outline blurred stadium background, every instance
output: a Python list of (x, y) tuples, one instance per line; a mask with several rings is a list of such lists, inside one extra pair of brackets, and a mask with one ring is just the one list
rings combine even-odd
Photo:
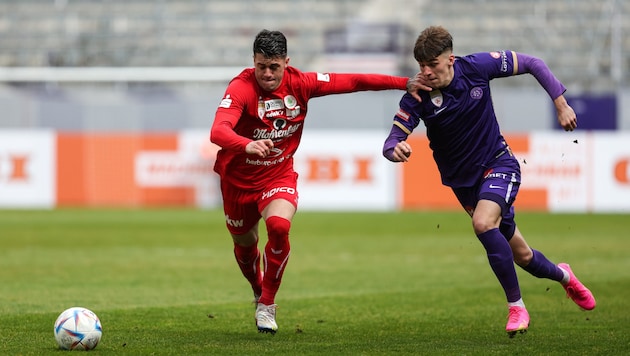
[[(542, 57), (568, 88), (567, 96), (577, 112), (583, 132), (627, 133), (630, 128), (630, 2), (619, 0), (444, 0), (436, 3), (423, 0), (215, 0), (211, 1), (123, 0), (1, 0), (0, 5), (0, 129), (0, 143), (0, 190), (15, 197), (3, 202), (0, 197), (0, 206), (30, 205), (9, 179), (30, 169), (13, 154), (29, 141), (28, 131), (51, 131), (66, 138), (55, 142), (56, 150), (75, 150), (76, 145), (63, 143), (78, 138), (71, 135), (133, 134), (139, 148), (170, 150), (169, 144), (147, 144), (146, 134), (169, 134), (195, 131), (198, 137), (206, 136), (227, 82), (243, 68), (251, 66), (253, 36), (262, 28), (282, 30), (288, 37), (291, 64), (308, 71), (371, 72), (412, 75), (417, 67), (410, 52), (416, 36), (427, 25), (443, 25), (454, 34), (456, 54), (509, 49)], [(397, 92), (351, 94), (317, 99), (311, 103), (307, 130), (376, 130), (384, 138), (401, 93)], [(551, 101), (531, 76), (493, 81), (493, 97), (504, 132), (517, 135), (558, 131)], [(103, 175), (89, 166), (93, 160), (106, 160), (115, 153), (101, 152), (92, 157), (97, 144), (82, 144), (81, 163), (59, 168), (59, 155), (53, 156), (52, 186), (67, 178), (60, 171), (86, 170), (82, 179), (68, 184), (83, 186), (84, 193), (52, 191), (52, 206), (59, 204), (60, 193), (65, 204), (85, 204), (79, 197), (113, 180), (97, 183), (89, 177)], [(199, 198), (144, 198), (130, 204), (143, 206), (147, 199), (157, 203), (199, 204)], [(623, 163), (612, 168), (621, 183), (627, 183), (630, 169)], [(116, 204), (92, 193), (88, 205)], [(134, 167), (122, 170), (136, 173), (133, 179), (138, 182), (139, 157), (134, 157)], [(195, 169), (210, 174), (209, 164)], [(630, 211), (628, 203), (612, 210)], [(215, 206), (216, 200), (211, 199), (202, 205)], [(384, 208), (399, 206), (388, 201)], [(380, 151), (378, 137), (374, 146)], [(118, 194), (129, 195), (127, 189)]]

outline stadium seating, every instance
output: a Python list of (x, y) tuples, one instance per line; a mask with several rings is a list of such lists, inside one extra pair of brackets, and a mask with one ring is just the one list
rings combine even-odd
[[(251, 40), (260, 28), (280, 29), (289, 36), (291, 57), (305, 69), (317, 68), (325, 51), (325, 32), (331, 29), (342, 28), (350, 23), (395, 23), (408, 29), (414, 36), (407, 42), (411, 48), (415, 34), (427, 25), (442, 24), (454, 33), (456, 54), (499, 49), (510, 49), (542, 56), (563, 80), (592, 85), (594, 80), (605, 86), (628, 81), (630, 69), (630, 22), (620, 20), (630, 15), (630, 2), (615, 0), (594, 1), (590, 0), (531, 1), (527, 0), (447, 0), (438, 2), (403, 0), (281, 0), (259, 1), (254, 0), (172, 1), (137, 0), (94, 0), (82, 1), (60, 0), (37, 0), (15, 1), (1, 0), (0, 8), (0, 66), (248, 66), (251, 62)], [(413, 59), (409, 55), (403, 68), (414, 68)], [(620, 14), (619, 20), (615, 23), (613, 14)], [(618, 38), (611, 29), (618, 28)]]

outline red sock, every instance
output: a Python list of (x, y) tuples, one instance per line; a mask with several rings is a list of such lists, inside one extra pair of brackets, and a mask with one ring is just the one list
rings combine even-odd
[(234, 255), (243, 275), (249, 282), (255, 295), (260, 296), (262, 293), (262, 272), (260, 269), (260, 253), (256, 244), (249, 246), (242, 246), (234, 243)]
[(265, 269), (262, 292), (259, 302), (266, 305), (274, 304), (276, 294), (280, 286), (283, 273), (289, 258), (290, 253), (289, 232), (291, 223), (289, 220), (275, 216), (267, 218), (266, 224), (268, 233), (268, 241), (265, 247), (264, 261)]

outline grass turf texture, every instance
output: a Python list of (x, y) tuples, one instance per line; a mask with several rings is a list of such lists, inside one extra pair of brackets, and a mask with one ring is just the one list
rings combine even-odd
[(523, 295), (532, 319), (529, 332), (509, 340), (504, 330), (507, 311), (503, 294), (464, 213), (401, 212), (397, 213), (328, 213), (298, 212), (292, 226), (292, 253), (277, 300), (279, 332), (274, 336), (255, 332), (251, 291), (233, 260), (232, 246), (220, 211), (186, 210), (86, 210), (20, 211), (0, 210), (0, 355), (60, 355), (53, 337), (53, 322), (61, 311), (72, 306), (84, 306), (96, 312), (103, 324), (103, 339), (91, 354), (168, 355), (199, 354), (236, 355), (285, 354), (373, 355), (394, 354), (465, 355), (509, 354), (514, 355), (613, 355), (630, 353), (630, 316), (628, 298), (630, 293), (629, 216), (520, 213), (518, 223), (531, 246), (543, 251), (553, 262), (569, 262), (580, 279), (594, 292), (599, 304), (594, 311), (584, 312), (566, 298), (560, 284), (535, 278), (518, 269)]

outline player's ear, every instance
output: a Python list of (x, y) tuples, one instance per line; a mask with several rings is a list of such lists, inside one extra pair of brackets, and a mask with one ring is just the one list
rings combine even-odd
[(288, 55), (285, 60), (285, 66), (288, 66), (289, 64), (290, 58)]

